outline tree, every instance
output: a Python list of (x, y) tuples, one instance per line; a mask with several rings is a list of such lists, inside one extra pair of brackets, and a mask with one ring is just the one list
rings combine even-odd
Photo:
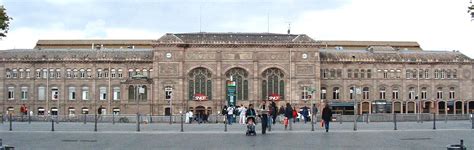
[(6, 37), (6, 34), (8, 33), (10, 21), (11, 20), (13, 19), (6, 14), (6, 8), (5, 10), (4, 6), (0, 6), (0, 40), (2, 37)]

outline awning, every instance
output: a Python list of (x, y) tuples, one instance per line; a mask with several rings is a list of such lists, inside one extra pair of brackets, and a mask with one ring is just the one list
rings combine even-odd
[(391, 104), (385, 100), (376, 100), (371, 103), (373, 104), (384, 105), (388, 103)]
[(58, 111), (58, 109), (56, 108), (52, 108), (51, 111)]
[(82, 109), (82, 111), (90, 111), (87, 109)]
[(354, 106), (354, 102), (331, 102), (330, 101), (329, 106), (334, 107), (352, 107)]
[(113, 111), (120, 111), (120, 109), (114, 108)]

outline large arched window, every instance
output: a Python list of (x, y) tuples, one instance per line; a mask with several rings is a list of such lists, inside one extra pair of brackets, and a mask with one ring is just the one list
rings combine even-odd
[[(236, 84), (236, 93), (235, 91), (236, 100), (248, 100), (249, 96), (248, 95), (249, 92), (248, 91), (249, 84), (248, 79), (248, 74), (244, 69), (240, 68), (233, 68), (226, 72), (227, 81), (230, 81), (232, 75), (233, 82), (234, 80)], [(228, 100), (229, 98), (229, 96), (227, 92), (227, 85), (226, 88), (226, 96)]]
[(279, 95), (281, 100), (284, 100), (285, 86), (284, 76), (284, 72), (277, 68), (270, 68), (266, 70), (265, 70), (262, 75), (263, 79), (262, 80), (262, 99), (268, 99), (268, 96), (277, 94)]
[(333, 90), (333, 99), (335, 100), (339, 100), (340, 96), (339, 92), (340, 94), (339, 87), (334, 87)]
[(212, 74), (208, 69), (201, 67), (193, 69), (188, 75), (189, 77), (188, 83), (189, 82), (188, 88), (189, 90), (188, 92), (189, 100), (194, 100), (195, 95), (198, 94), (206, 95), (208, 100), (212, 99)]

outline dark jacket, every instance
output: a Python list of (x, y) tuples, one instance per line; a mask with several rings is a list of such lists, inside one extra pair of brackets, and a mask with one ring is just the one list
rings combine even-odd
[(332, 117), (332, 111), (329, 107), (325, 107), (323, 110), (322, 115), (322, 119), (327, 122), (331, 121)]
[(246, 110), (246, 117), (251, 116), (255, 117), (257, 115), (254, 109), (252, 108), (250, 108)]
[(277, 114), (278, 109), (275, 102), (271, 102), (270, 107), (271, 105), (270, 109), (270, 113), (271, 111), (270, 115), (274, 116), (278, 115)]
[(293, 118), (293, 109), (290, 107), (286, 107), (285, 112), (285, 117), (289, 118), (289, 119)]

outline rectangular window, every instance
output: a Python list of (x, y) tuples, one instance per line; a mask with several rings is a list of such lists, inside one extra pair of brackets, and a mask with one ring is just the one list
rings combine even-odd
[(383, 75), (386, 80), (388, 77), (388, 70), (384, 70)]
[(342, 76), (342, 70), (341, 69), (337, 69), (336, 73), (337, 71), (337, 78), (341, 78)]
[(352, 78), (352, 69), (348, 69), (347, 73), (347, 77), (350, 78)]
[(48, 70), (47, 69), (43, 69), (42, 73), (42, 77), (45, 78), (49, 77), (48, 76)]
[(457, 70), (455, 68), (453, 71), (453, 75), (452, 75), (454, 79), (457, 79)]
[(76, 100), (76, 91), (75, 87), (69, 87), (69, 100)]
[(56, 78), (61, 78), (61, 70), (60, 69), (56, 69)]
[(393, 91), (392, 96), (393, 99), (399, 99), (399, 95), (398, 91)]
[(13, 69), (12, 76), (13, 78), (17, 78), (18, 76), (18, 74), (17, 69)]
[(363, 99), (369, 99), (369, 91), (363, 91)]
[(353, 88), (350, 88), (349, 93), (349, 99), (352, 99), (350, 100), (354, 99), (353, 94), (354, 96), (354, 92)]
[(109, 76), (109, 70), (107, 69), (105, 69), (103, 73), (104, 77), (104, 78), (108, 78)]
[(367, 72), (367, 78), (371, 78), (372, 74), (371, 73), (371, 69), (368, 69)]
[(302, 90), (301, 99), (304, 100), (308, 100), (309, 99), (308, 88), (309, 87), (305, 86), (301, 88), (303, 89)]
[(8, 100), (13, 100), (14, 98), (14, 87), (8, 87)]
[(356, 69), (354, 71), (354, 78), (359, 78), (359, 71), (360, 70)]
[(19, 69), (19, 78), (23, 78), (26, 76), (24, 75), (25, 73), (23, 69)]
[(98, 69), (97, 72), (97, 76), (98, 78), (102, 78), (103, 76), (103, 74), (102, 69)]
[(326, 99), (326, 92), (327, 92), (324, 88), (321, 92), (321, 99)]
[(11, 78), (11, 73), (9, 69), (7, 69), (6, 72), (6, 78)]
[(450, 91), (449, 96), (449, 98), (452, 99), (450, 100), (455, 99), (455, 92), (454, 91)]
[(72, 76), (72, 74), (71, 69), (66, 69), (66, 76), (67, 78), (71, 78)]
[(385, 91), (380, 91), (380, 96), (379, 94), (380, 98), (380, 99), (385, 100)]
[(46, 93), (45, 87), (38, 87), (38, 100), (46, 100), (46, 94), (45, 91)]
[(21, 90), (21, 100), (27, 100), (28, 98), (28, 88), (26, 87), (22, 87)]
[(59, 90), (55, 87), (53, 87), (51, 91), (52, 94), (51, 95), (52, 100), (58, 100), (59, 98)]
[(89, 100), (90, 96), (89, 98), (90, 93), (89, 95), (89, 91), (88, 87), (84, 87), (82, 90), (82, 100)]
[(31, 76), (31, 74), (30, 69), (26, 69), (26, 78), (30, 78)]
[(365, 78), (365, 71), (366, 70), (362, 69), (360, 75), (361, 78)]
[(427, 69), (425, 69), (424, 72), (425, 79), (429, 79), (429, 70)]
[(442, 91), (438, 91), (437, 94), (437, 99), (441, 99), (439, 100), (443, 99), (443, 95)]
[(114, 88), (113, 92), (114, 90), (113, 100), (120, 100), (121, 98), (120, 94), (121, 95), (120, 87), (114, 87)]
[(107, 91), (106, 87), (100, 87), (100, 100), (107, 100)]
[(118, 69), (118, 78), (122, 78), (123, 76), (123, 74), (122, 69)]
[(427, 98), (427, 92), (426, 91), (422, 91), (421, 94), (421, 99), (426, 100)]

